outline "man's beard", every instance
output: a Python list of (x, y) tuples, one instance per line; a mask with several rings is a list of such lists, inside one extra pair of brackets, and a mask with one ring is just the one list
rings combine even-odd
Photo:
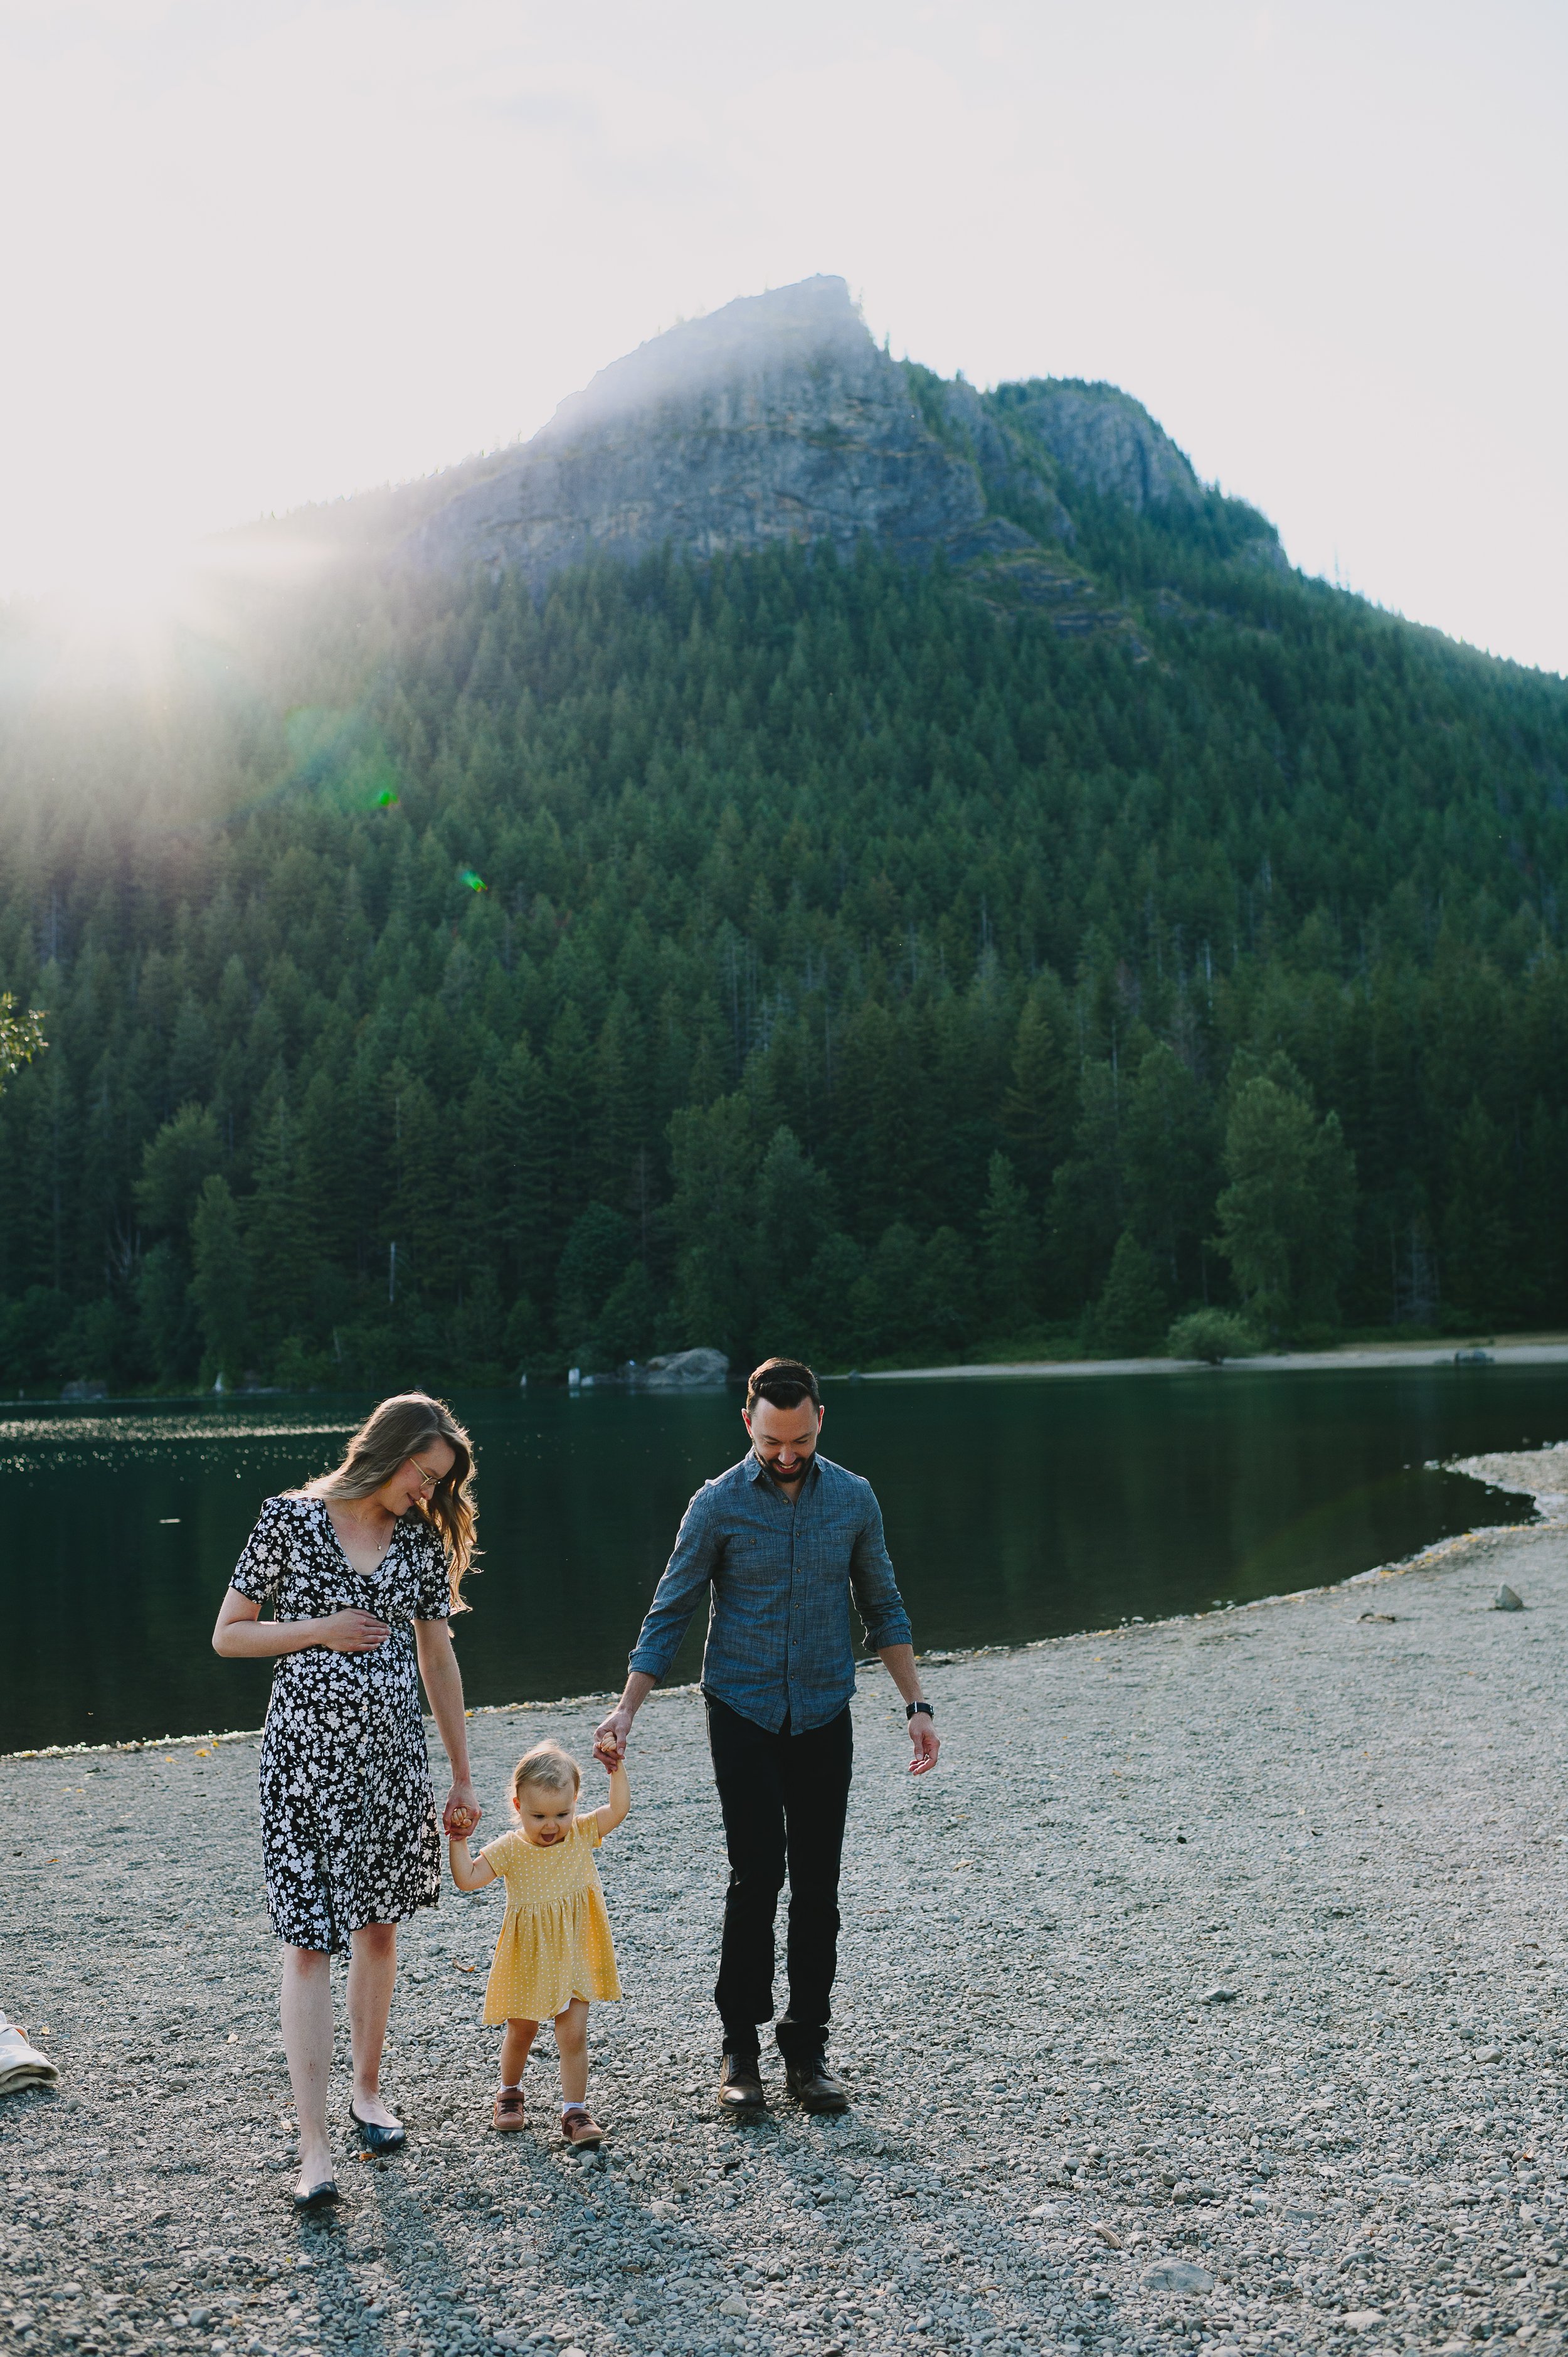
[(810, 1469), (814, 1458), (814, 1448), (809, 1452), (799, 1452), (795, 1464), (786, 1471), (777, 1461), (759, 1458), (765, 1469), (777, 1481), (792, 1482), (800, 1479)]

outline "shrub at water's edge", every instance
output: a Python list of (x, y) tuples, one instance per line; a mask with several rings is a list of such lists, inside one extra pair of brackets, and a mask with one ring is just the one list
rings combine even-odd
[(1260, 1347), (1258, 1337), (1246, 1320), (1234, 1313), (1216, 1308), (1203, 1308), (1187, 1313), (1171, 1324), (1165, 1347), (1171, 1359), (1192, 1360), (1217, 1366), (1228, 1360), (1255, 1355)]

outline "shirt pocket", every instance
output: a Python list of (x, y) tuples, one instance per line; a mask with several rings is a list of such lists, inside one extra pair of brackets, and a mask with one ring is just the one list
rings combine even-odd
[(766, 1535), (751, 1528), (725, 1532), (723, 1545), (723, 1577), (739, 1587), (760, 1587), (778, 1577), (779, 1568), (775, 1551), (768, 1544)]

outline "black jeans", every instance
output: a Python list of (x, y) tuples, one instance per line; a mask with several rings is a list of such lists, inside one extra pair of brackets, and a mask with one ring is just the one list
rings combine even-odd
[(774, 1924), (778, 1899), (788, 1870), (790, 1888), (787, 1946), (789, 2003), (776, 2028), (777, 2043), (787, 2061), (821, 2054), (829, 2023), (840, 1918), (837, 1900), (842, 1848), (853, 1764), (853, 1734), (849, 1709), (804, 1734), (770, 1733), (708, 1695), (706, 1704), (710, 1745), (731, 1870), (725, 1903), (720, 1968), (714, 1993), (728, 2049), (755, 2053), (758, 2028), (774, 2014)]

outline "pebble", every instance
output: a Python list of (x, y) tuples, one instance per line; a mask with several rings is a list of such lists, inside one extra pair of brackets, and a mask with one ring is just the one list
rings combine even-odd
[(1214, 2288), (1215, 2277), (1208, 2269), (1194, 2263), (1168, 2260), (1147, 2269), (1141, 2278), (1144, 2289), (1179, 2293), (1201, 2293)]
[[(592, 2100), (611, 2137), (600, 2161), (561, 2147), (548, 2035), (530, 2067), (528, 2131), (489, 2132), (496, 2040), (478, 2020), (499, 1914), (493, 1893), (453, 1894), (406, 1927), (384, 2079), (410, 2143), (387, 2161), (352, 2163), (340, 2067), (332, 2102), (345, 2199), (337, 2214), (301, 2222), (287, 2205), (295, 2157), (275, 2014), (276, 1951), (260, 1901), (252, 1739), (63, 1760), (0, 1760), (8, 1863), (4, 2006), (61, 2065), (62, 2085), (0, 2099), (0, 2346), (140, 2357), (466, 2357), (531, 2349), (539, 2357), (875, 2357), (913, 2347), (951, 2357), (1254, 2357), (1276, 2351), (1457, 2351), (1507, 2336), (1555, 2352), (1567, 2322), (1568, 1882), (1559, 1761), (1568, 1749), (1568, 1549), (1562, 1519), (1446, 1544), (1372, 1588), (1399, 1599), (1397, 1621), (1361, 1621), (1368, 1585), (928, 1665), (945, 1746), (935, 1775), (910, 1781), (903, 1711), (878, 1673), (865, 1676), (845, 1867), (843, 1958), (832, 2053), (854, 2096), (843, 2120), (800, 2115), (768, 2054), (768, 2114), (752, 2125), (718, 2119), (712, 1986), (725, 1867), (696, 1695), (658, 1695), (637, 1723), (631, 1817), (599, 1854), (628, 1999), (594, 2010)], [(510, 1762), (544, 1734), (586, 1754), (595, 1703), (474, 1714), (469, 1733), (492, 1826)], [(1533, 1599), (1524, 1618), (1487, 1609), (1502, 1577)]]

